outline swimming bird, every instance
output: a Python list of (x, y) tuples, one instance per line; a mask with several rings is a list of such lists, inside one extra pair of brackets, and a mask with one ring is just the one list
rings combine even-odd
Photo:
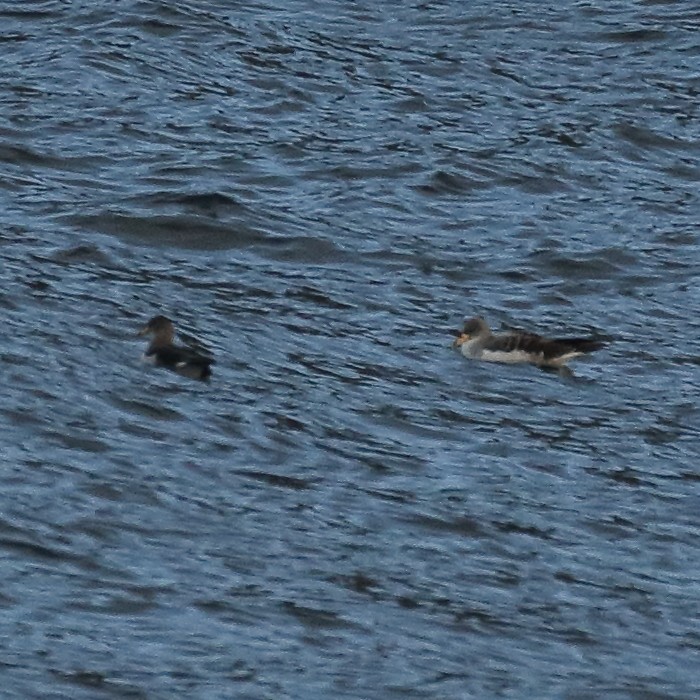
[(152, 339), (142, 359), (157, 366), (165, 367), (187, 377), (202, 380), (208, 379), (211, 375), (210, 365), (214, 362), (212, 358), (200, 354), (190, 349), (174, 345), (175, 331), (172, 321), (163, 315), (156, 315), (139, 331), (139, 336), (151, 335)]
[(487, 361), (506, 363), (528, 363), (547, 368), (563, 368), (569, 360), (604, 347), (606, 342), (593, 338), (561, 338), (551, 339), (532, 333), (516, 330), (508, 331), (502, 334), (493, 334), (487, 322), (480, 316), (465, 321), (464, 327), (452, 345), (460, 350), (465, 357)]

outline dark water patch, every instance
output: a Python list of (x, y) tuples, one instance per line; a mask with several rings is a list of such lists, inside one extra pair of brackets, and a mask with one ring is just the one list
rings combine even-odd
[(265, 415), (268, 420), (273, 425), (279, 430), (285, 431), (304, 432), (308, 430), (307, 425), (302, 421), (294, 417), (289, 415), (271, 412), (266, 412)]
[(10, 164), (15, 165), (19, 164), (50, 168), (60, 168), (65, 164), (60, 158), (41, 153), (33, 149), (23, 146), (11, 145), (6, 143), (0, 145), (0, 161)]
[(264, 482), (273, 486), (295, 490), (304, 490), (312, 487), (313, 481), (306, 480), (278, 474), (265, 473), (251, 470), (238, 470), (237, 473), (248, 478), (255, 479)]
[(6, 17), (12, 19), (18, 19), (30, 21), (43, 20), (55, 14), (56, 10), (54, 9), (55, 3), (50, 0), (44, 2), (29, 3), (33, 7), (7, 7), (0, 9), (0, 16)]
[(166, 248), (180, 248), (200, 250), (212, 250), (232, 248), (260, 241), (264, 237), (250, 229), (215, 225), (206, 220), (190, 216), (139, 218), (114, 213), (87, 217), (73, 217), (71, 223), (83, 229), (94, 230), (115, 236), (124, 241), (132, 244)]
[(545, 269), (567, 280), (589, 280), (604, 279), (614, 276), (620, 268), (605, 252), (595, 253), (585, 253), (576, 257), (554, 254), (542, 251), (537, 251), (529, 257), (532, 263), (540, 269)]
[(29, 34), (25, 34), (18, 32), (10, 34), (4, 34), (0, 39), (0, 43), (6, 43), (21, 42), (28, 41), (30, 38)]
[(160, 38), (167, 37), (171, 37), (182, 31), (183, 27), (175, 24), (158, 19), (152, 19), (139, 20), (135, 25), (146, 32)]
[(144, 426), (136, 422), (124, 420), (119, 420), (119, 430), (127, 435), (131, 435), (140, 438), (147, 438), (156, 441), (166, 441), (169, 434), (156, 430), (150, 426)]
[(120, 396), (111, 395), (110, 400), (115, 406), (131, 414), (160, 421), (177, 421), (183, 418), (182, 414), (178, 411), (170, 408), (158, 402), (147, 402), (142, 400), (131, 398), (127, 399)]
[[(42, 423), (42, 421), (31, 408), (17, 409), (0, 409), (0, 410), (15, 426), (24, 426), (30, 424), (38, 425)], [(0, 356), (0, 358), (3, 362), (8, 361), (4, 356)]]
[(187, 210), (218, 218), (223, 214), (228, 214), (241, 211), (243, 205), (232, 197), (219, 192), (203, 193), (189, 193), (163, 192), (150, 195), (143, 202), (155, 206), (180, 206)]
[(52, 261), (60, 264), (89, 263), (103, 267), (109, 267), (111, 263), (110, 257), (101, 250), (98, 246), (91, 244), (80, 244), (66, 248), (57, 250), (52, 257)]
[(528, 535), (526, 536), (546, 539), (550, 539), (554, 530), (549, 531), (540, 529), (535, 526), (523, 524), (512, 521), (498, 522), (495, 527), (501, 532), (508, 534)]
[(463, 537), (476, 538), (485, 536), (487, 528), (484, 524), (475, 519), (468, 516), (459, 516), (452, 520), (448, 520), (426, 515), (417, 515), (409, 519), (409, 522), (413, 523), (428, 531), (453, 533)]
[(532, 172), (528, 172), (520, 168), (511, 166), (502, 171), (498, 179), (500, 183), (506, 186), (519, 188), (528, 193), (540, 195), (572, 190), (566, 178), (561, 177), (562, 166), (535, 166)]
[(416, 499), (414, 494), (405, 491), (391, 490), (366, 489), (366, 493), (371, 496), (391, 503), (398, 503), (402, 504), (415, 502)]
[(431, 176), (429, 182), (416, 188), (421, 192), (430, 195), (447, 195), (466, 194), (476, 189), (485, 189), (489, 187), (489, 183), (477, 180), (458, 173), (450, 173), (442, 171), (438, 171)]
[(70, 434), (61, 433), (54, 431), (45, 431), (44, 436), (51, 442), (60, 444), (69, 449), (83, 452), (94, 453), (102, 453), (107, 451), (111, 448), (107, 443), (94, 437), (86, 435)]
[(36, 559), (63, 560), (63, 553), (59, 550), (36, 543), (22, 540), (6, 538), (0, 538), (0, 547), (11, 551), (24, 553)]
[(282, 605), (283, 610), (294, 617), (297, 621), (303, 624), (305, 628), (314, 630), (333, 629), (348, 627), (353, 628), (353, 623), (345, 620), (334, 611), (310, 608), (291, 601), (284, 601)]
[(304, 286), (298, 289), (285, 291), (285, 296), (307, 302), (333, 309), (342, 310), (355, 308), (352, 305), (333, 298), (325, 293), (321, 290), (310, 286)]
[(376, 600), (382, 588), (381, 582), (371, 576), (365, 574), (362, 572), (358, 571), (348, 576), (337, 576), (331, 577), (330, 581), (338, 584), (354, 592), (362, 595), (366, 595)]
[(663, 30), (659, 29), (640, 28), (636, 29), (631, 29), (623, 31), (609, 32), (602, 34), (600, 38), (606, 41), (622, 43), (630, 43), (634, 44), (641, 43), (661, 41), (668, 38), (668, 34)]
[(682, 162), (671, 165), (662, 170), (665, 174), (683, 181), (693, 183), (700, 181), (700, 168), (697, 163), (687, 160)]
[(615, 130), (616, 134), (621, 138), (636, 146), (647, 148), (656, 148), (672, 150), (680, 150), (685, 152), (697, 150), (698, 147), (696, 142), (667, 137), (648, 128), (629, 123), (618, 124)]

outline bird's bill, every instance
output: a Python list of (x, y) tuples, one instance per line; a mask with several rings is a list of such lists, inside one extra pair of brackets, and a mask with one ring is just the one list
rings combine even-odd
[(151, 328), (147, 325), (146, 325), (137, 332), (137, 336), (140, 337), (148, 335), (151, 332)]
[(455, 348), (459, 347), (469, 340), (470, 340), (470, 335), (466, 333), (462, 333), (454, 340), (453, 345), (454, 349)]

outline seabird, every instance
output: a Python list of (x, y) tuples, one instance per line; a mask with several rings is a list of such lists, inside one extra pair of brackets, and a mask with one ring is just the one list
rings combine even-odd
[(208, 379), (211, 375), (210, 365), (214, 362), (212, 358), (200, 354), (190, 349), (178, 346), (173, 343), (175, 332), (172, 321), (163, 315), (156, 315), (141, 330), (138, 335), (143, 336), (149, 335), (153, 337), (143, 356), (144, 360), (158, 366), (165, 367), (182, 375), (190, 378), (202, 380)]
[(556, 368), (563, 368), (569, 360), (604, 347), (606, 342), (593, 338), (561, 338), (551, 339), (532, 333), (517, 330), (513, 330), (500, 334), (493, 334), (487, 322), (481, 317), (475, 317), (466, 321), (453, 344), (465, 357), (487, 361), (506, 363), (530, 363), (541, 367)]

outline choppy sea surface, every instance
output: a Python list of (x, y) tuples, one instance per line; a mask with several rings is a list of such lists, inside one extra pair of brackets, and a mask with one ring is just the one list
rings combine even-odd
[[(700, 11), (695, 1), (552, 2), (431, 0), (414, 2), (24, 0), (0, 3), (0, 309), (2, 319), (0, 409), (0, 638), (3, 698), (428, 699), (694, 700), (700, 696), (700, 71)], [(607, 335), (613, 341), (562, 377), (531, 368), (469, 362), (449, 346), (464, 317), (479, 313), (498, 328), (512, 325), (552, 335)], [(215, 355), (213, 381), (201, 384), (142, 364), (138, 328), (157, 312), (174, 318), (183, 339)]]

